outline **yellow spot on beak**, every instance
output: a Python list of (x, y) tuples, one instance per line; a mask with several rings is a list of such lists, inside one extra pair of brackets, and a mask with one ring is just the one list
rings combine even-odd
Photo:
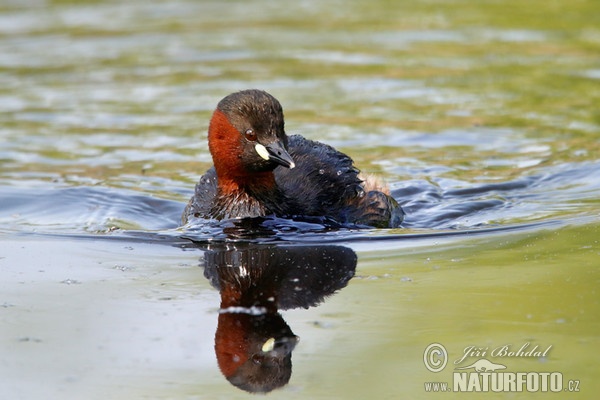
[(266, 353), (272, 351), (274, 348), (275, 342), (275, 338), (270, 338), (263, 344), (262, 349), (262, 351)]
[(255, 145), (255, 149), (259, 156), (265, 160), (269, 160), (270, 158), (269, 154), (266, 148), (261, 144), (258, 143)]

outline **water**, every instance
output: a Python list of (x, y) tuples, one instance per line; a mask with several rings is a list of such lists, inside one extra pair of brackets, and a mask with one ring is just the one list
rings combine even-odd
[[(225, 380), (215, 354), (215, 332), (230, 318), (255, 326), (253, 346), (273, 345), (284, 359), (293, 348), (290, 382), (268, 395), (279, 398), (430, 398), (425, 382), (453, 382), (453, 364), (470, 345), (479, 349), (460, 366), (485, 358), (510, 371), (561, 372), (567, 389), (579, 382), (580, 393), (562, 393), (561, 397), (596, 398), (598, 367), (600, 232), (600, 119), (598, 3), (593, 1), (463, 2), (307, 1), (284, 5), (271, 2), (210, 2), (120, 3), (20, 1), (0, 5), (0, 399), (61, 398), (242, 398), (249, 396)], [(251, 228), (230, 222), (186, 229), (179, 226), (179, 216), (199, 176), (211, 165), (205, 134), (212, 108), (227, 93), (251, 87), (263, 88), (277, 97), (284, 107), (287, 131), (328, 143), (350, 154), (359, 168), (386, 181), (408, 215), (401, 230), (366, 230), (326, 228), (314, 221), (301, 223), (269, 219)], [(438, 374), (424, 368), (424, 350), (433, 342), (446, 347), (450, 364)], [(221, 314), (224, 285), (235, 293), (249, 279), (272, 294), (250, 293)], [(489, 354), (505, 345), (517, 349), (551, 348), (546, 356), (512, 357)], [(506, 393), (485, 393), (486, 398), (512, 397)], [(463, 398), (463, 393), (445, 393), (444, 398)]]

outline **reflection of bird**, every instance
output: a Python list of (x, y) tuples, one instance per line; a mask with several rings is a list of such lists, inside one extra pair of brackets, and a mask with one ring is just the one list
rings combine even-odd
[(291, 376), (292, 367), (291, 354), (298, 340), (279, 313), (269, 313), (254, 315), (243, 312), (227, 311), (220, 313), (215, 338), (215, 349), (219, 367), (224, 376), (235, 386), (250, 392), (268, 392), (287, 384)]
[(340, 223), (360, 224), (381, 227), (397, 227), (402, 221), (404, 214), (394, 199), (377, 188), (374, 182), (363, 182), (349, 157), (327, 145), (305, 139), (298, 135), (289, 137), (285, 134), (283, 113), (280, 103), (268, 93), (257, 90), (246, 90), (229, 95), (219, 102), (210, 122), (208, 140), (214, 166), (202, 176), (182, 217), (184, 223), (194, 217), (219, 219), (275, 215), (281, 217), (316, 216), (330, 218)]
[(356, 264), (356, 254), (350, 249), (339, 246), (292, 246), (256, 245), (239, 243), (236, 248), (212, 248), (205, 253), (205, 276), (220, 290), (221, 302), (215, 341), (215, 348), (218, 364), (223, 374), (233, 385), (250, 392), (267, 392), (287, 384), (291, 376), (291, 354), (298, 340), (277, 310), (279, 309), (315, 306), (327, 296), (344, 287), (353, 276)]

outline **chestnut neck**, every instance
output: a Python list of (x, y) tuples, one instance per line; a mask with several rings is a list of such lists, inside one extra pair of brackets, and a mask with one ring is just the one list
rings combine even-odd
[(213, 114), (209, 127), (208, 139), (209, 147), (213, 160), (217, 177), (219, 191), (223, 195), (233, 195), (245, 192), (252, 195), (252, 194), (264, 192), (268, 193), (276, 190), (276, 182), (272, 171), (265, 171), (259, 172), (249, 171), (241, 164), (240, 157), (243, 150), (239, 140), (240, 133), (237, 130), (229, 121), (225, 113), (218, 109)]

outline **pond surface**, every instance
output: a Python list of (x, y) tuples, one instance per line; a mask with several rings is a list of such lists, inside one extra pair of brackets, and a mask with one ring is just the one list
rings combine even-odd
[[(252, 344), (285, 361), (278, 375), (283, 384), (268, 395), (277, 398), (464, 398), (455, 385), (459, 369), (484, 358), (510, 372), (560, 372), (562, 398), (592, 399), (600, 389), (597, 355), (600, 348), (600, 4), (596, 1), (311, 1), (288, 3), (261, 1), (77, 2), (32, 0), (2, 2), (0, 13), (0, 399), (167, 399), (248, 398), (239, 388), (242, 374), (257, 375), (250, 362), (234, 372), (221, 358), (238, 343)], [(212, 164), (205, 140), (208, 121), (217, 102), (230, 92), (253, 87), (267, 90), (283, 103), (287, 132), (330, 144), (350, 155), (362, 171), (381, 177), (408, 215), (401, 230), (326, 229), (316, 224), (267, 219), (248, 236), (233, 222), (201, 227), (179, 227), (180, 215), (200, 175)], [(448, 383), (453, 393), (427, 393), (428, 382)], [(448, 355), (423, 359), (428, 345), (438, 343)], [(513, 398), (527, 393), (488, 392), (480, 397)], [(449, 364), (439, 373), (427, 369), (443, 359)], [(224, 331), (227, 326), (252, 326), (250, 331)], [(229, 303), (231, 293), (251, 293)]]

